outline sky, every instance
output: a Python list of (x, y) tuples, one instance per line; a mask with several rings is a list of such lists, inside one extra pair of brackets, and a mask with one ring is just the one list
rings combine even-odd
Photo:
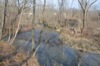
[[(57, 8), (58, 5), (57, 4), (58, 2), (57, 1), (59, 0), (47, 0), (47, 4), (53, 3)], [(72, 7), (73, 8), (77, 8), (78, 10), (79, 6), (78, 0), (74, 0)], [(98, 6), (96, 7), (100, 9), (99, 3), (100, 5), (100, 0), (99, 0), (92, 6)], [(68, 1), (67, 4), (68, 7), (71, 7), (72, 0), (66, 0)], [(43, 0), (42, 1), (43, 3)]]

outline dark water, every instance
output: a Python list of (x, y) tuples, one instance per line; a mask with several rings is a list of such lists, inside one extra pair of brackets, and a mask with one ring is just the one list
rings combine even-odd
[[(59, 40), (59, 34), (57, 32), (53, 31), (52, 31), (47, 30), (43, 32), (41, 38), (40, 44), (40, 48), (38, 50), (36, 54), (38, 61), (39, 62), (41, 66), (78, 66), (79, 60), (80, 59), (78, 55), (79, 55), (75, 50), (71, 48), (66, 45), (63, 45)], [(32, 33), (31, 31), (26, 31), (28, 32), (23, 32), (18, 34), (15, 41), (13, 45), (17, 47), (16, 48), (20, 51), (22, 51), (22, 50), (26, 52), (28, 52), (32, 50), (32, 45), (31, 40), (32, 36), (31, 32)], [(83, 54), (80, 66), (100, 66), (100, 55), (98, 54), (87, 53)], [(36, 30), (34, 31), (34, 35), (35, 47), (39, 46), (38, 45), (38, 43), (40, 36), (40, 31), (42, 30)], [(46, 41), (48, 40), (49, 40), (47, 44)]]
[(81, 61), (81, 65), (79, 66), (100, 66), (100, 54), (87, 53), (85, 53), (85, 55), (84, 53)]

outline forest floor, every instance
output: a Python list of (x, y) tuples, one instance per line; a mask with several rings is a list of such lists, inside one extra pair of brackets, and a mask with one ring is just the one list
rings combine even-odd
[(34, 58), (34, 56), (29, 59), (27, 63), (25, 61), (23, 64), (23, 62), (27, 57), (24, 53), (20, 52), (16, 52), (15, 48), (12, 46), (4, 42), (0, 41), (0, 66), (27, 66), (29, 64), (35, 66), (39, 66), (38, 62), (37, 61), (35, 56)]

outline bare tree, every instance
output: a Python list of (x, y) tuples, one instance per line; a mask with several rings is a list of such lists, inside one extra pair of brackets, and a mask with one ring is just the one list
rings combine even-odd
[(73, 17), (73, 4), (74, 0), (72, 0), (71, 5), (71, 17)]
[(32, 48), (34, 48), (34, 28), (35, 16), (36, 4), (36, 0), (33, 0), (33, 14), (32, 27)]
[[(8, 41), (10, 41), (11, 37), (13, 37), (15, 34), (16, 30), (15, 30), (17, 25), (18, 25), (16, 24), (18, 19), (19, 20), (19, 17), (20, 17), (21, 13), (22, 12), (22, 9), (24, 9), (24, 10), (28, 9), (29, 3), (30, 0), (26, 0), (25, 7), (23, 8), (23, 5), (24, 5), (24, 0), (22, 0), (20, 1), (20, 0), (10, 0), (8, 1), (9, 3), (8, 3), (8, 10), (7, 11), (8, 13), (7, 14), (8, 17), (5, 18), (9, 20), (7, 20), (6, 24), (9, 24), (9, 26), (8, 25), (5, 27), (5, 34), (3, 36), (9, 35), (9, 37), (8, 37)], [(2, 23), (2, 26), (6, 23), (4, 22), (4, 24)], [(10, 16), (8, 16), (8, 14), (10, 14)], [(13, 11), (10, 11), (10, 10), (13, 10)], [(4, 18), (2, 22), (4, 21)], [(2, 32), (2, 30), (0, 32)], [(27, 5), (27, 6), (26, 5)], [(15, 11), (16, 10), (16, 11)], [(10, 17), (10, 18), (9, 17)], [(20, 30), (20, 29), (19, 30)]]
[(65, 5), (66, 5), (67, 0), (58, 0), (58, 4), (59, 10), (58, 8), (59, 12), (58, 15), (59, 13), (58, 18), (58, 22), (61, 26), (65, 25), (63, 23), (64, 18), (63, 17), (64, 12), (66, 9)]
[(12, 39), (10, 44), (12, 44), (14, 41), (16, 37), (20, 27), (21, 19), (22, 21), (22, 16), (24, 9), (26, 2), (26, 0), (24, 0), (24, 4), (22, 8), (21, 14), (19, 20), (16, 31), (14, 36), (13, 39)]
[[(24, 4), (24, 0), (22, 0), (21, 3), (20, 0), (15, 0), (14, 5), (17, 8), (17, 13), (16, 16), (11, 20), (12, 31), (14, 29), (14, 24), (17, 20), (20, 14), (21, 15), (22, 10), (25, 10), (25, 7), (23, 8), (23, 5), (26, 5), (27, 2), (27, 0), (26, 0), (26, 3)], [(13, 32), (13, 31), (12, 32)]]
[(46, 0), (44, 0), (44, 2), (42, 14), (42, 23), (46, 24), (45, 23), (45, 15), (44, 17), (45, 13), (46, 5)]
[(83, 24), (82, 23), (81, 33), (83, 33), (85, 26), (86, 18), (88, 10), (92, 7), (91, 6), (98, 0), (78, 0), (79, 3), (81, 7), (83, 16), (82, 20)]
[(60, 15), (64, 9), (65, 1), (67, 0), (58, 0), (59, 9)]
[(2, 36), (3, 31), (4, 33), (5, 28), (5, 24), (6, 20), (7, 10), (8, 0), (5, 0), (4, 10), (2, 23), (1, 25), (1, 29), (0, 40)]

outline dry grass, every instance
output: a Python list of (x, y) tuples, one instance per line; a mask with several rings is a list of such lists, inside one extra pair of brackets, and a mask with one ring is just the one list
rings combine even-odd
[[(1, 60), (4, 60), (0, 62), (0, 66), (14, 66), (20, 64), (21, 62), (27, 58), (28, 57), (24, 54), (20, 52), (16, 54), (15, 55), (8, 59), (9, 58), (3, 59)], [(3, 42), (0, 42), (0, 58), (3, 58), (1, 57), (9, 55), (15, 52), (14, 47), (11, 46)], [(26, 65), (33, 66), (39, 66), (39, 62), (38, 64), (36, 57), (32, 57), (28, 60), (29, 61), (25, 63), (21, 66), (28, 66)]]
[(5, 43), (2, 41), (0, 41), (0, 55), (7, 55), (12, 53), (13, 51), (14, 53), (14, 47), (10, 46), (10, 45)]
[(60, 35), (60, 39), (61, 37), (65, 44), (66, 44), (71, 47), (75, 49), (82, 50), (86, 51), (86, 52), (99, 53), (100, 53), (100, 48), (99, 44), (95, 43), (94, 43), (93, 39), (89, 38), (91, 39), (85, 37), (77, 36), (67, 32), (67, 33), (64, 31), (63, 30), (61, 34)]

